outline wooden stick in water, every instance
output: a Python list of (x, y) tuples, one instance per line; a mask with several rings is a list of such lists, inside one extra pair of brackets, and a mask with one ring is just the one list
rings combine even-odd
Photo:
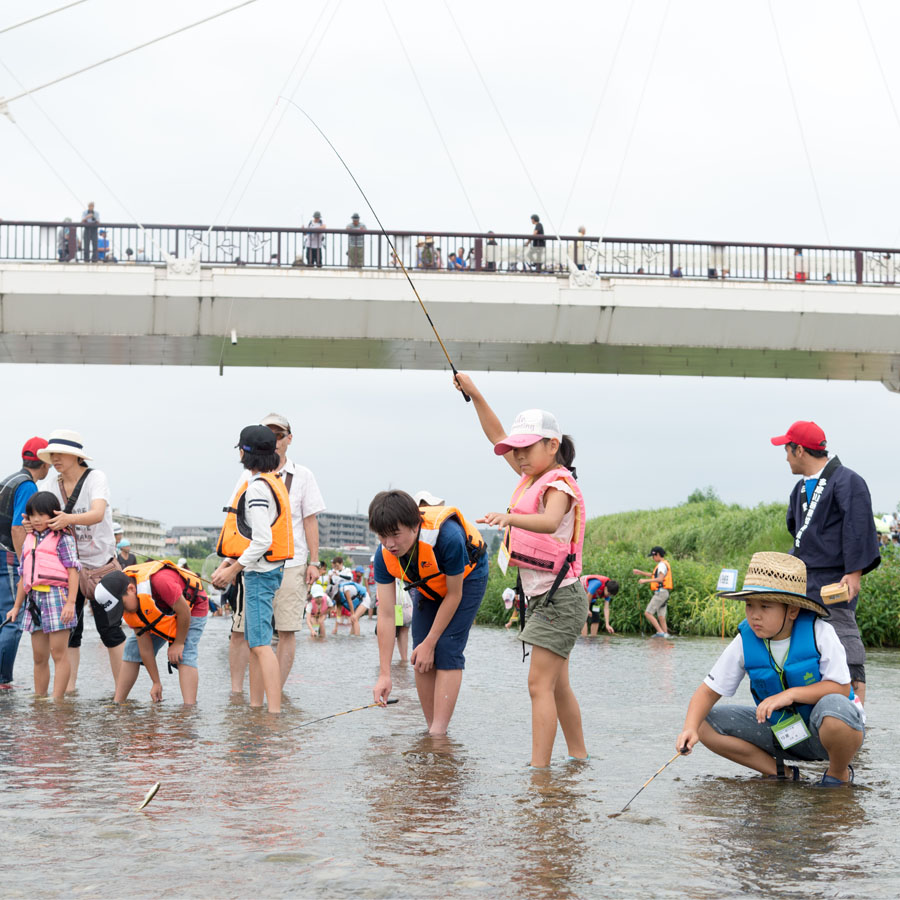
[(620, 812), (608, 814), (609, 818), (617, 817), (624, 813), (641, 792), (678, 757), (687, 753), (686, 749), (679, 751), (670, 759), (655, 773), (646, 781), (624, 806)]

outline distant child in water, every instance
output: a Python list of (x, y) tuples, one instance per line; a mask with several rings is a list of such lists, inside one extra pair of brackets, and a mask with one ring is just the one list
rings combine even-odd
[(532, 647), (528, 683), (532, 706), (532, 767), (549, 767), (558, 723), (562, 727), (571, 760), (585, 761), (589, 756), (585, 746), (580, 708), (570, 684), (568, 658), (588, 615), (588, 599), (579, 580), (585, 523), (585, 505), (572, 468), (575, 452), (573, 439), (562, 434), (554, 415), (534, 408), (518, 414), (509, 435), (469, 376), (458, 374), (453, 384), (471, 397), (483, 431), (494, 446), (494, 454), (502, 455), (520, 478), (507, 513), (491, 512), (476, 521), (506, 529), (499, 562), (504, 572), (508, 565), (518, 566), (517, 593), (527, 601), (521, 640)]
[(70, 664), (67, 650), (70, 630), (75, 624), (75, 602), (78, 591), (78, 575), (80, 567), (74, 538), (64, 531), (51, 531), (49, 521), (56, 516), (60, 504), (54, 494), (40, 490), (27, 501), (25, 514), (32, 531), (26, 535), (22, 550), (17, 593), (13, 608), (7, 614), (6, 621), (15, 621), (24, 603), (26, 608), (24, 629), (31, 634), (34, 668), (35, 694), (47, 695), (50, 679), (50, 657), (54, 663), (53, 697), (60, 700), (64, 697), (70, 674)]
[[(865, 714), (853, 691), (845, 650), (835, 630), (827, 621), (829, 609), (807, 595), (806, 566), (797, 556), (764, 551), (753, 555), (741, 591), (722, 593), (722, 597), (745, 602), (746, 618), (739, 627), (739, 633), (718, 659), (691, 699), (682, 731), (676, 739), (676, 749), (688, 753), (698, 741), (715, 753), (772, 778), (800, 780), (797, 766), (784, 767), (784, 760), (805, 761), (827, 760), (827, 768), (817, 787), (841, 787), (854, 781), (851, 761), (863, 742)], [(715, 706), (721, 696), (733, 696), (744, 676), (748, 674), (755, 707), (739, 705)]]

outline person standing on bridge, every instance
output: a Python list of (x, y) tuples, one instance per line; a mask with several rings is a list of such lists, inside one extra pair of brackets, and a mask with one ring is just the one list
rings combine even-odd
[[(22, 449), (22, 468), (0, 481), (0, 622), (5, 622), (7, 614), (14, 606), (18, 583), (18, 562), (22, 552), (26, 531), (23, 523), (27, 501), (37, 492), (36, 482), (43, 480), (49, 469), (49, 464), (39, 459), (37, 452), (47, 446), (47, 441), (39, 437), (34, 437), (27, 441)], [(12, 686), (13, 670), (23, 626), (24, 612), (0, 630), (0, 689)]]
[(350, 267), (359, 268), (363, 267), (364, 263), (364, 238), (363, 233), (367, 230), (365, 225), (360, 222), (360, 217), (358, 213), (354, 213), (351, 218), (351, 223), (346, 227), (350, 234), (348, 240), (348, 259)]
[(532, 214), (531, 220), (535, 237), (530, 240), (526, 241), (526, 246), (531, 245), (531, 249), (528, 252), (528, 261), (533, 265), (535, 272), (541, 272), (544, 261), (546, 241), (543, 237), (544, 233), (544, 228), (537, 214)]
[(842, 465), (835, 455), (829, 461), (825, 433), (814, 421), (799, 421), (792, 424), (785, 434), (771, 438), (772, 445), (785, 446), (787, 462), (793, 474), (802, 476), (790, 495), (786, 518), (787, 527), (795, 541), (791, 553), (803, 560), (807, 569), (806, 594), (817, 603), (821, 602), (820, 588), (835, 581), (848, 586), (849, 600), (829, 605), (830, 619), (845, 649), (854, 691), (864, 704), (866, 691), (865, 652), (858, 628), (855, 614), (862, 576), (878, 567), (881, 560), (870, 495), (866, 482), (858, 474)]
[(322, 267), (322, 252), (324, 241), (324, 231), (326, 227), (319, 211), (315, 211), (307, 227), (309, 230), (305, 236), (304, 241), (306, 246), (307, 264), (310, 267)]
[(96, 212), (94, 202), (90, 201), (82, 216), (83, 234), (82, 242), (85, 262), (98, 262), (98, 225), (100, 221), (99, 214)]

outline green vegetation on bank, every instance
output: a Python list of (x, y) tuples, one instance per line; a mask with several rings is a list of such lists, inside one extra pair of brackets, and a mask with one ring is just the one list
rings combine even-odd
[[(584, 572), (608, 575), (620, 582), (620, 591), (611, 604), (611, 624), (618, 633), (650, 632), (643, 613), (649, 598), (649, 587), (637, 584), (639, 576), (631, 574), (633, 569), (652, 570), (647, 554), (652, 545), (663, 545), (672, 564), (675, 586), (668, 605), (668, 622), (674, 634), (721, 635), (724, 606), (714, 591), (721, 568), (738, 568), (741, 580), (752, 553), (763, 550), (790, 551), (791, 539), (785, 527), (785, 507), (783, 503), (762, 504), (751, 509), (720, 502), (711, 491), (696, 491), (686, 504), (670, 508), (626, 512), (599, 517), (588, 521), (584, 549)], [(863, 640), (869, 646), (900, 646), (900, 557), (889, 548), (879, 568), (863, 578), (857, 616)], [(504, 588), (515, 584), (515, 569), (504, 577), (492, 558), (490, 581), (477, 621), (482, 624), (504, 624), (509, 616), (500, 596)], [(725, 636), (733, 636), (744, 616), (742, 603), (724, 601)]]

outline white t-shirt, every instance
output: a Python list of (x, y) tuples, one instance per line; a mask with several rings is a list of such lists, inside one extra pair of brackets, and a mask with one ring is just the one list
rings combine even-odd
[[(538, 502), (537, 514), (542, 514), (545, 510), (544, 499), (548, 490), (554, 488), (568, 495), (572, 500), (566, 513), (563, 517), (558, 528), (550, 537), (561, 543), (570, 543), (574, 532), (576, 510), (577, 504), (574, 492), (566, 482), (560, 479), (550, 483)], [(529, 600), (549, 591), (553, 585), (557, 574), (520, 567), (519, 572), (521, 576), (523, 591)], [(566, 577), (560, 582), (560, 587), (574, 583), (578, 579), (574, 577)]]
[(288, 473), (292, 474), (289, 494), (291, 509), (295, 553), (293, 558), (285, 562), (285, 568), (307, 565), (309, 551), (303, 523), (304, 518), (323, 512), (326, 508), (315, 478), (310, 470), (303, 466), (296, 464), (287, 457), (284, 467), (277, 473), (284, 479)]
[[(103, 517), (100, 522), (93, 525), (74, 525), (76, 545), (80, 562), (87, 568), (97, 568), (106, 564), (116, 555), (108, 481), (104, 473), (97, 469), (92, 469), (85, 480), (73, 509), (73, 514), (81, 514), (89, 511), (94, 501), (102, 500), (106, 503)], [(47, 488), (60, 502), (60, 509), (64, 507), (58, 479), (51, 479)]]
[[(821, 655), (819, 666), (821, 680), (833, 681), (842, 685), (849, 684), (851, 680), (845, 650), (832, 625), (818, 617), (814, 623), (814, 636)], [(745, 674), (742, 637), (738, 634), (719, 657), (704, 681), (710, 689), (723, 696), (729, 697), (733, 696)], [(790, 639), (770, 642), (771, 653), (779, 665), (786, 658), (789, 647)]]

